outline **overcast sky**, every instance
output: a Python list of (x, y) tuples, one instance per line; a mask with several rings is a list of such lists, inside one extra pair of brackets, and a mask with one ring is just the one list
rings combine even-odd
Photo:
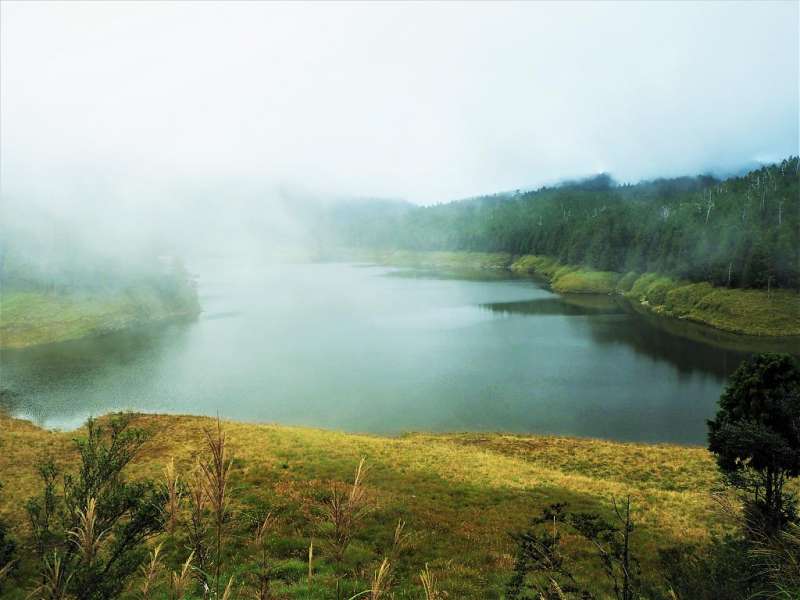
[(532, 185), (607, 170), (621, 181), (730, 168), (798, 153), (798, 2), (696, 3), (396, 3), (310, 4), (183, 2), (149, 2), (3, 2), (0, 76), (2, 183), (5, 195), (79, 196), (82, 188), (102, 189), (109, 197), (142, 199), (147, 190), (173, 190), (207, 180), (245, 182), (251, 188), (279, 186), (325, 194), (393, 197), (427, 203)]

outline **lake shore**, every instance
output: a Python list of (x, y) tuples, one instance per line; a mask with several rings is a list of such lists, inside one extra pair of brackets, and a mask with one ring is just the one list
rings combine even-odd
[(510, 271), (519, 275), (542, 277), (554, 291), (561, 294), (611, 294), (626, 299), (636, 310), (657, 316), (704, 325), (727, 333), (764, 338), (778, 338), (790, 341), (796, 337), (800, 346), (800, 294), (787, 290), (732, 289), (715, 287), (707, 283), (695, 283), (680, 281), (655, 273), (624, 273), (596, 271), (573, 265), (565, 265), (549, 257), (533, 255), (516, 256), (505, 253), (384, 251), (356, 251), (351, 258), (392, 266), (422, 269), (441, 270)]
[(0, 296), (0, 349), (14, 349), (56, 343), (103, 335), (131, 328), (180, 319), (194, 318), (202, 312), (194, 289), (187, 284), (168, 293), (154, 286), (140, 285), (116, 292), (83, 292), (50, 293), (39, 291), (4, 291)]
[[(375, 540), (390, 539), (399, 517), (417, 538), (412, 556), (442, 571), (442, 587), (458, 599), (498, 597), (513, 565), (514, 545), (508, 533), (522, 529), (543, 508), (554, 502), (567, 502), (572, 509), (612, 514), (614, 499), (630, 495), (637, 524), (636, 544), (645, 568), (656, 563), (658, 550), (679, 543), (701, 542), (725, 528), (710, 491), (720, 482), (713, 458), (704, 448), (663, 444), (621, 443), (594, 439), (490, 433), (450, 434), (412, 433), (397, 437), (351, 434), (336, 431), (265, 424), (223, 422), (234, 462), (230, 489), (235, 491), (234, 513), (268, 509), (279, 516), (274, 561), (289, 596), (305, 582), (303, 556), (311, 539), (323, 545), (325, 539), (312, 515), (319, 499), (334, 481), (348, 481), (362, 456), (367, 462), (366, 486), (375, 506), (350, 550), (354, 569), (381, 559)], [(45, 454), (55, 456), (61, 469), (74, 469), (79, 458), (72, 439), (83, 434), (83, 430), (61, 432), (42, 429), (27, 421), (0, 416), (0, 433), (5, 441), (0, 458), (0, 472), (6, 485), (0, 498), (0, 512), (13, 526), (15, 536), (26, 536), (25, 501), (41, 490), (35, 465)], [(174, 415), (136, 415), (133, 425), (151, 432), (152, 437), (129, 470), (131, 478), (147, 477), (160, 481), (165, 464), (174, 457), (179, 473), (188, 474), (204, 441), (204, 430), (216, 426), (212, 418)], [(317, 559), (319, 576), (324, 577), (329, 559), (322, 545)], [(597, 565), (587, 563), (580, 568), (585, 577), (598, 576)]]

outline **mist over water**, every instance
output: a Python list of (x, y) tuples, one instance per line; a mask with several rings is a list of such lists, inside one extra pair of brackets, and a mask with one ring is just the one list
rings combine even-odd
[(700, 443), (724, 379), (745, 356), (671, 334), (607, 302), (559, 298), (529, 280), (476, 281), (399, 276), (379, 268), (304, 262), (321, 254), (319, 221), (329, 205), (358, 198), (387, 199), (426, 205), (608, 172), (621, 182), (712, 171), (722, 174), (789, 156), (798, 150), (798, 3), (790, 3), (210, 3), (2, 2), (0, 17), (0, 281), (11, 281), (21, 293), (119, 295), (151, 283), (168, 259), (196, 274), (203, 313), (196, 322), (172, 323), (55, 345), (2, 352), (2, 400), (12, 412), (51, 427), (75, 427), (91, 414), (127, 409), (201, 414), (387, 433), (409, 430), (505, 430)]
[(198, 275), (200, 299), (206, 311), (196, 323), (179, 323), (56, 345), (2, 353), (3, 370), (10, 411), (49, 427), (70, 428), (80, 425), (87, 417), (117, 410), (203, 414), (250, 421), (274, 422), (390, 434), (413, 430), (440, 431), (479, 430), (550, 433), (632, 440), (704, 443), (706, 418), (712, 415), (725, 377), (739, 364), (745, 354), (708, 346), (658, 330), (644, 320), (613, 305), (608, 298), (563, 299), (528, 279), (471, 280), (398, 276), (397, 270), (339, 263), (254, 265), (233, 260), (214, 259), (192, 265)]

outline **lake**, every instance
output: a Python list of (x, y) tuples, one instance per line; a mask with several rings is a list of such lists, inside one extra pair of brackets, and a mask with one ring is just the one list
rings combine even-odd
[(202, 414), (247, 421), (272, 422), (386, 434), (414, 431), (497, 431), (546, 433), (644, 441), (701, 444), (705, 442), (705, 420), (712, 416), (725, 379), (747, 355), (743, 351), (720, 348), (673, 333), (605, 297), (563, 298), (531, 279), (497, 277), (492, 279), (441, 277), (375, 266), (329, 263), (257, 266), (217, 260), (194, 265), (204, 314), (195, 322), (162, 325), (97, 338), (2, 353), (3, 400), (13, 414), (52, 428), (74, 428), (90, 416), (117, 410)]

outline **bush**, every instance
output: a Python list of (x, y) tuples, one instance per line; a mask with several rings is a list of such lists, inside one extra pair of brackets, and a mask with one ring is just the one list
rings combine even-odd
[(616, 288), (617, 292), (625, 293), (630, 291), (634, 283), (639, 277), (639, 273), (634, 271), (630, 271), (624, 275), (617, 281)]
[(696, 306), (709, 294), (714, 290), (713, 286), (708, 283), (704, 282), (702, 283), (682, 285), (667, 292), (665, 305), (670, 310), (679, 315), (687, 314)]
[(56, 482), (61, 475), (52, 460), (45, 460), (38, 469), (44, 485), (42, 494), (30, 500), (26, 506), (33, 533), (34, 544), (42, 564), (43, 587), (57, 585), (60, 590), (78, 600), (109, 600), (120, 596), (132, 575), (137, 572), (147, 556), (146, 540), (163, 529), (164, 492), (150, 481), (130, 483), (124, 479), (123, 471), (145, 443), (147, 436), (142, 430), (129, 428), (129, 416), (113, 417), (107, 428), (90, 419), (87, 424), (87, 438), (75, 440), (81, 461), (78, 474), (64, 473), (62, 489), (57, 490)]

